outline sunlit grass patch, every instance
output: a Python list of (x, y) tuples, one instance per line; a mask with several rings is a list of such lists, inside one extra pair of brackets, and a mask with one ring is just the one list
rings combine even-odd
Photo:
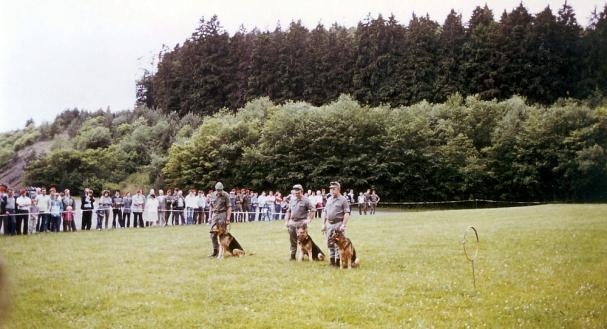
[[(8, 328), (137, 328), (160, 327), (183, 328), (221, 326), (227, 328), (302, 328), (489, 327), (562, 327), (601, 328), (607, 324), (607, 205), (545, 205), (532, 207), (378, 214), (374, 217), (354, 217), (347, 229), (361, 259), (361, 268), (349, 271), (330, 268), (327, 263), (289, 262), (288, 236), (283, 222), (234, 224), (232, 231), (244, 248), (256, 254), (237, 259), (229, 257), (221, 261), (205, 257), (211, 251), (207, 226), (196, 226), (48, 234), (0, 239), (0, 251), (8, 264), (14, 303)], [(478, 228), (481, 244), (477, 263), (477, 290), (473, 289), (470, 265), (464, 256), (461, 242), (464, 231), (470, 224)], [(314, 221), (310, 229), (311, 236), (326, 251), (319, 222)]]

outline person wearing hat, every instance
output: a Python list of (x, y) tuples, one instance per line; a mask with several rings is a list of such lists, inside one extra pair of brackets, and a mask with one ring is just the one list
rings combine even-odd
[(219, 244), (218, 246), (216, 225), (224, 225), (228, 224), (228, 219), (230, 218), (232, 210), (232, 206), (230, 201), (230, 197), (228, 193), (224, 191), (224, 187), (221, 182), (217, 182), (215, 186), (216, 191), (212, 193), (211, 198), (210, 211), (211, 215), (210, 222), (211, 227), (210, 232), (210, 237), (212, 242), (213, 252), (208, 257), (216, 257), (218, 254)]
[[(351, 211), (349, 201), (340, 192), (340, 184), (337, 182), (330, 182), (330, 190), (331, 194), (327, 201), (326, 205), (323, 211), (323, 230), (326, 234), (327, 238), (331, 237), (334, 231), (338, 230), (339, 231), (345, 232), (346, 226), (350, 216)], [(329, 250), (330, 264), (334, 266), (339, 266), (339, 255), (337, 247), (334, 243), (330, 242), (330, 239), (327, 239), (327, 245)]]
[(310, 200), (303, 195), (303, 187), (299, 184), (293, 185), (294, 196), (290, 198), (289, 207), (286, 213), (286, 226), (288, 229), (290, 240), (290, 260), (295, 260), (295, 258), (297, 247), (297, 229), (302, 226), (307, 225), (314, 218), (315, 209)]

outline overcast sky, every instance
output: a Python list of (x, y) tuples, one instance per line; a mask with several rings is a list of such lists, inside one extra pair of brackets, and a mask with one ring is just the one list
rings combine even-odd
[[(320, 0), (291, 1), (283, 0), (243, 1), (214, 0), (208, 1), (162, 1), (140, 0), (131, 1), (97, 0), (50, 1), (0, 0), (0, 132), (23, 127), (28, 118), (33, 118), (37, 125), (44, 121), (52, 121), (56, 115), (68, 108), (92, 110), (109, 107), (114, 111), (132, 108), (135, 100), (135, 81), (165, 43), (171, 47), (189, 37), (202, 17), (208, 18), (217, 13), (223, 26), (232, 35), (241, 23), (247, 28), (273, 29), (279, 19), (284, 28), (294, 19), (301, 19), (306, 26), (312, 27), (321, 22), (327, 25), (337, 22), (348, 27), (354, 26), (369, 13), (373, 15), (394, 13), (399, 21), (406, 23), (414, 12), (420, 15), (427, 13), (441, 24), (452, 7), (467, 20), (475, 7), (486, 2), (498, 18), (504, 9), (511, 11), (521, 0), (458, 1), (452, 0), (398, 1), (380, 0), (367, 1), (353, 0), (342, 1)], [(600, 12), (605, 0), (574, 0), (569, 2), (576, 11), (578, 22), (585, 26), (592, 10), (597, 6)], [(556, 12), (563, 4), (564, 0), (526, 0), (524, 5), (534, 14), (548, 5)]]

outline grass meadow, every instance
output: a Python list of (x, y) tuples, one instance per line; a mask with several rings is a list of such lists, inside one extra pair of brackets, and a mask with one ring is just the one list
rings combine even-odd
[[(197, 226), (97, 231), (0, 238), (0, 252), (7, 266), (12, 305), (9, 317), (4, 323), (7, 328), (403, 328), (512, 328), (607, 328), (607, 205), (571, 205), (567, 204), (508, 208), (384, 213), (373, 216), (353, 216), (347, 230), (361, 259), (361, 267), (350, 271), (331, 268), (327, 262), (288, 262), (288, 236), (283, 222), (233, 223), (231, 230), (246, 250), (256, 254), (242, 258), (208, 259), (210, 244), (207, 226)], [(480, 238), (480, 251), (477, 261), (477, 290), (473, 286), (470, 264), (464, 256), (462, 245), (463, 233), (470, 224), (477, 227)], [(309, 234), (327, 251), (320, 232), (320, 222), (313, 221)]]

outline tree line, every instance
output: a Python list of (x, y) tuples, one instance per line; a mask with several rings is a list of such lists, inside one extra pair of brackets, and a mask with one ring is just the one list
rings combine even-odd
[(57, 116), (54, 122), (35, 127), (31, 122), (23, 130), (1, 134), (4, 139), (15, 137), (29, 141), (52, 140), (50, 151), (27, 161), (23, 176), (23, 185), (44, 186), (56, 185), (60, 189), (69, 188), (77, 194), (86, 186), (98, 192), (104, 189), (134, 190), (153, 187), (212, 188), (218, 179), (227, 186), (287, 192), (296, 182), (315, 189), (335, 179), (345, 187), (359, 191), (374, 186), (386, 201), (438, 201), (477, 198), (513, 201), (607, 201), (607, 103), (603, 99), (597, 107), (591, 101), (561, 100), (549, 106), (531, 105), (518, 95), (502, 101), (483, 100), (476, 96), (464, 97), (456, 93), (442, 103), (421, 102), (410, 106), (365, 106), (346, 94), (335, 101), (318, 107), (306, 102), (274, 103), (266, 97), (251, 101), (236, 111), (225, 109), (211, 116), (165, 114), (145, 107), (120, 112), (68, 110)]
[(210, 115), (223, 108), (235, 110), (244, 106), (247, 101), (266, 96), (276, 103), (291, 101), (304, 101), (317, 106), (336, 100), (340, 94), (350, 94), (361, 104), (373, 106), (388, 104), (392, 106), (410, 105), (422, 101), (443, 102), (456, 91), (464, 96), (477, 94), (480, 99), (506, 99), (513, 95), (524, 96), (530, 103), (551, 104), (560, 98), (583, 98), (607, 93), (607, 4), (600, 12), (594, 11), (586, 28), (578, 24), (573, 8), (566, 3), (555, 13), (548, 7), (536, 14), (530, 14), (522, 3), (510, 12), (504, 11), (498, 19), (486, 5), (475, 9), (468, 22), (463, 22), (461, 15), (452, 10), (441, 25), (427, 16), (413, 16), (405, 26), (392, 15), (386, 19), (381, 15), (364, 19), (354, 29), (334, 24), (329, 27), (319, 24), (311, 31), (299, 21), (291, 22), (285, 30), (279, 25), (272, 31), (247, 30), (242, 28), (231, 36), (223, 29), (217, 17), (200, 20), (200, 25), (184, 43), (160, 52), (154, 72), (146, 71), (137, 84), (137, 103), (168, 113)]
[(301, 183), (314, 189), (336, 179), (345, 187), (359, 191), (374, 186), (385, 200), (418, 201), (466, 200), (476, 198), (515, 201), (590, 201), (607, 199), (607, 107), (592, 108), (578, 102), (562, 101), (549, 107), (525, 104), (524, 99), (516, 96), (503, 101), (486, 101), (474, 96), (463, 97), (456, 94), (440, 105), (423, 102), (410, 106), (392, 107), (386, 106), (368, 107), (345, 95), (336, 101), (319, 107), (303, 102), (272, 103), (268, 98), (254, 100), (235, 113), (224, 110), (205, 120), (189, 138), (171, 146), (162, 174), (167, 184), (207, 188), (220, 178), (226, 186), (251, 188), (257, 190), (269, 189), (288, 192), (293, 184)]

